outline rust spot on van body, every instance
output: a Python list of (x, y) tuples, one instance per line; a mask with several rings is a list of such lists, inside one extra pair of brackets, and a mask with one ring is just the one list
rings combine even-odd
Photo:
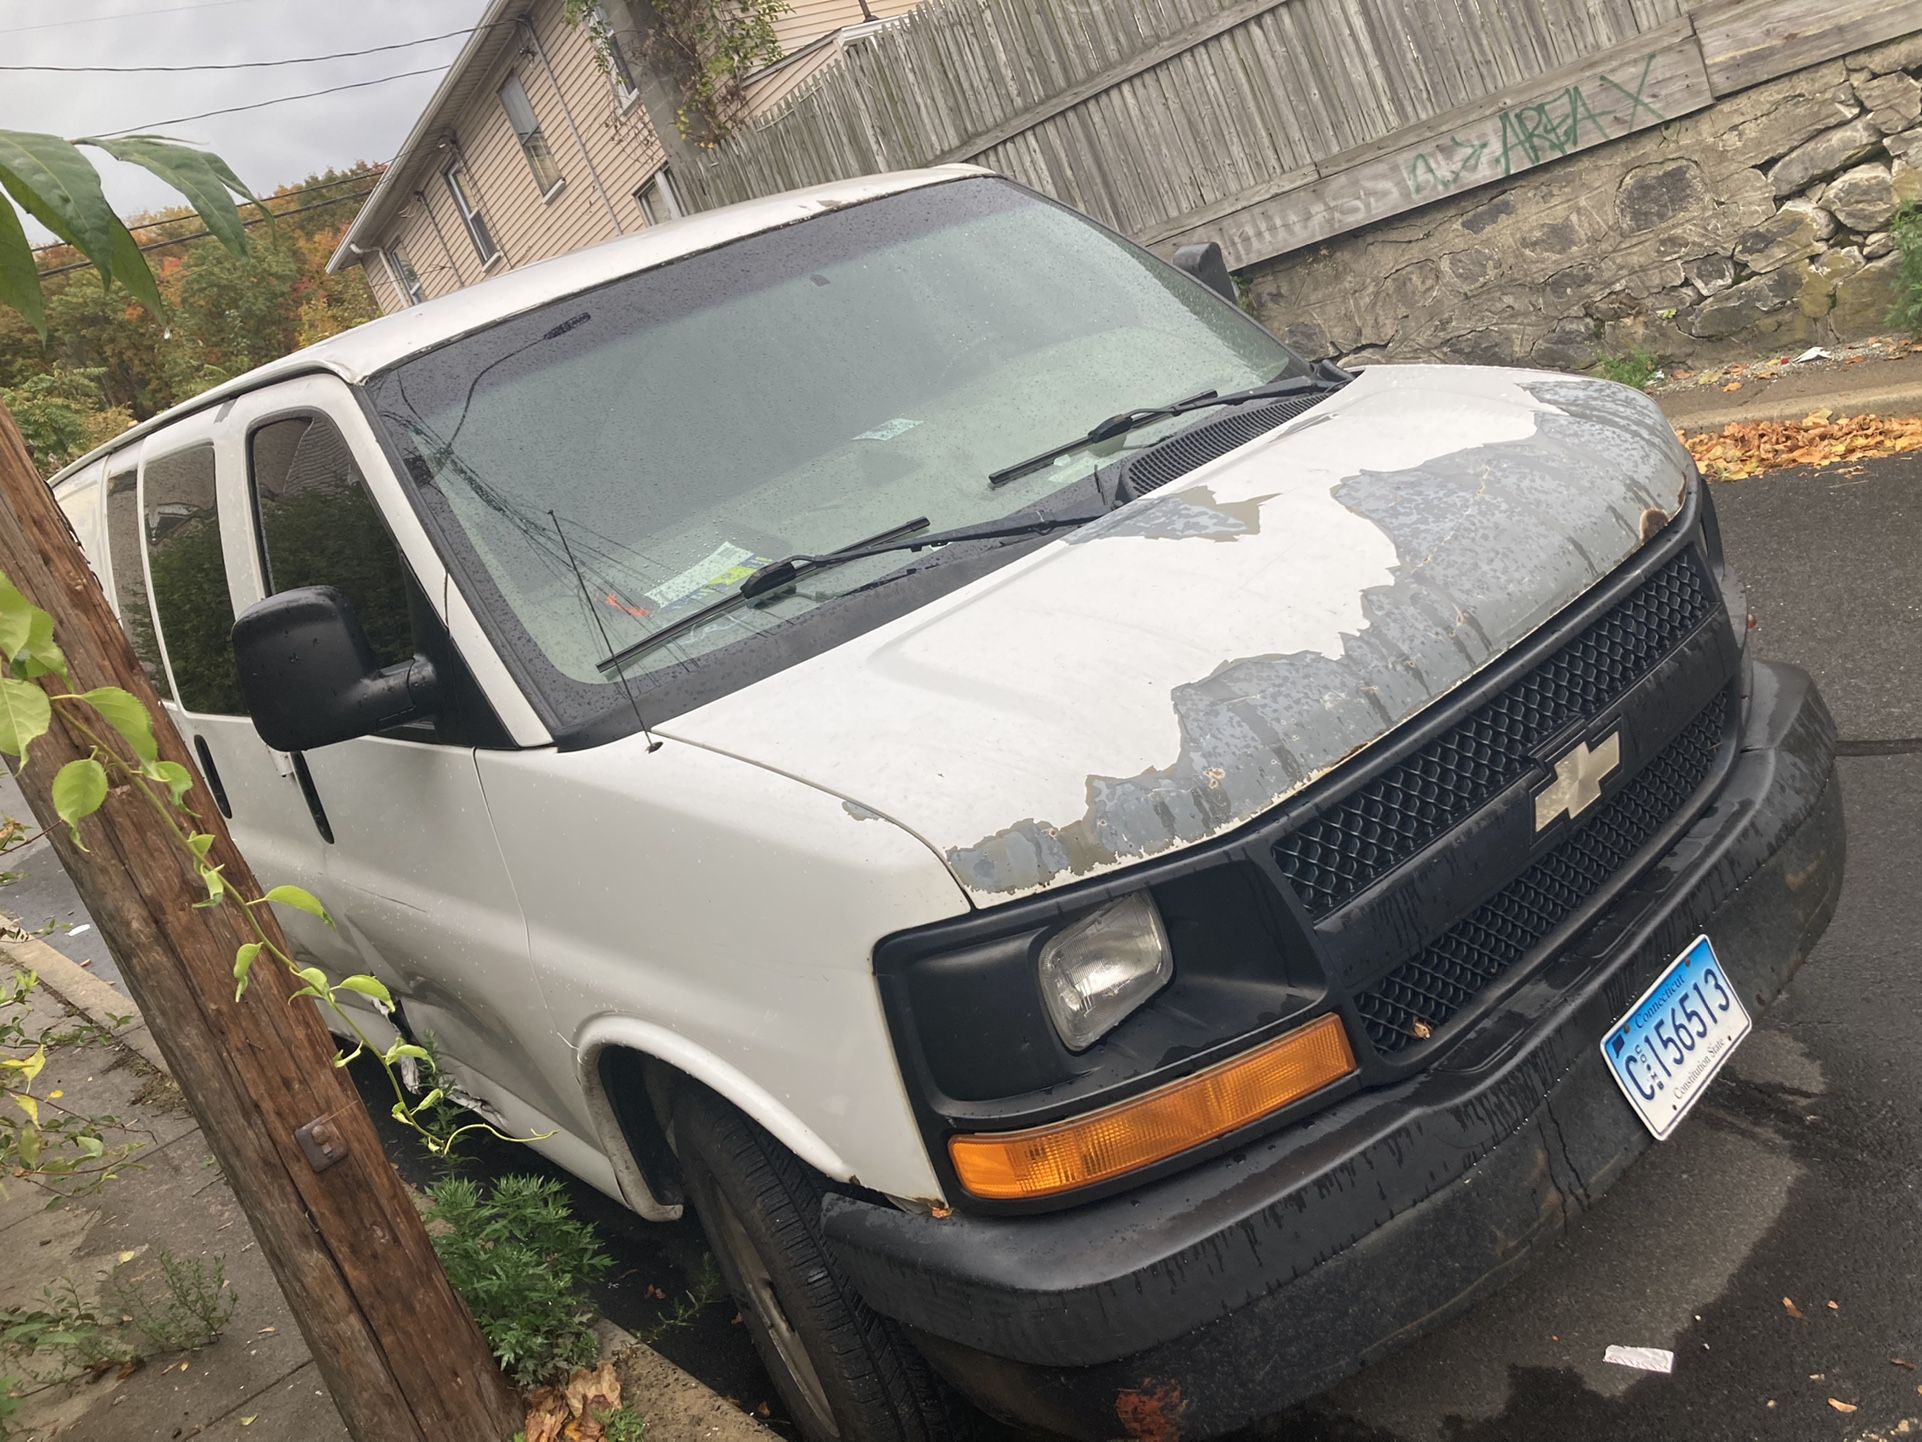
[(1125, 1436), (1141, 1442), (1180, 1442), (1180, 1419), (1185, 1405), (1180, 1388), (1175, 1382), (1149, 1379), (1140, 1388), (1121, 1391), (1115, 1401), (1115, 1413)]

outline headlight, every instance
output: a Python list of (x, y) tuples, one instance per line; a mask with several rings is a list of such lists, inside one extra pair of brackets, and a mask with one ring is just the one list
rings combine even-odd
[(1110, 904), (1075, 923), (1043, 945), (1038, 964), (1042, 993), (1050, 1017), (1065, 1046), (1077, 1052), (1087, 1049), (1168, 984), (1173, 975), (1173, 962), (1162, 918), (1151, 897), (1144, 891)]

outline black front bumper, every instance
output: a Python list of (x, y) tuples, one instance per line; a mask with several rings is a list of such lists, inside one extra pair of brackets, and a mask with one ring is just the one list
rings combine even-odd
[(830, 1198), (824, 1224), (837, 1257), (872, 1306), (906, 1325), (938, 1370), (993, 1414), (1074, 1438), (1216, 1436), (1315, 1393), (1428, 1328), (1503, 1281), (1652, 1143), (1601, 1061), (1599, 1039), (1678, 953), (1705, 931), (1755, 1007), (1767, 1006), (1807, 954), (1833, 914), (1843, 878), (1844, 833), (1833, 724), (1809, 677), (1793, 668), (1757, 665), (1736, 765), (1696, 823), (1607, 908), (1425, 1072), (1401, 1084), (1361, 1093), (1238, 1152), (1075, 1210), (1039, 1216), (923, 1218), (855, 1199)]

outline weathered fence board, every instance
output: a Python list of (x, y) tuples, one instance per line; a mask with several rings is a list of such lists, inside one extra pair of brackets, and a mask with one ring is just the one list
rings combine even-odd
[(897, 23), (852, 45), (676, 185), (695, 209), (836, 178), (956, 160), (976, 160), (1070, 203), (1147, 244), (1168, 247), (1191, 238), (1219, 239), (1240, 267), (1698, 110), (1729, 91), (1922, 26), (1922, 0), (929, 0)]
[(1922, 0), (1831, 0), (1819, 5), (1803, 0), (1726, 0), (1698, 10), (1696, 24), (1710, 79), (1717, 95), (1732, 93), (1780, 74), (1922, 29)]
[(1575, 74), (1503, 102), (1500, 110), (1468, 124), (1435, 130), (1384, 154), (1356, 158), (1312, 182), (1261, 203), (1155, 237), (1169, 247), (1202, 230), (1223, 244), (1231, 266), (1240, 267), (1421, 206), (1447, 195), (1494, 182), (1705, 107), (1713, 100), (1698, 46), (1684, 33), (1655, 49), (1633, 46)]

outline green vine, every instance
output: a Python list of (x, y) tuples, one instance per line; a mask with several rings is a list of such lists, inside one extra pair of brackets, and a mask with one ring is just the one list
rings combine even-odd
[[(640, 37), (638, 59), (671, 75), (678, 89), (676, 124), (682, 138), (711, 149), (735, 130), (746, 114), (742, 83), (756, 71), (781, 59), (784, 53), (774, 23), (791, 9), (786, 0), (629, 0), (650, 7), (653, 18)], [(569, 22), (586, 28), (605, 69), (620, 44), (597, 0), (566, 0), (565, 14)]]
[[(114, 784), (125, 784), (155, 812), (192, 865), (207, 893), (196, 908), (237, 904), (255, 938), (237, 948), (233, 968), (236, 1003), (246, 996), (253, 968), (263, 955), (285, 967), (301, 984), (289, 999), (311, 998), (328, 1009), (354, 1038), (354, 1048), (333, 1058), (338, 1069), (367, 1053), (380, 1063), (395, 1097), (390, 1116), (419, 1136), (431, 1155), (446, 1158), (463, 1135), (477, 1131), (515, 1141), (483, 1120), (442, 1128), (444, 1089), (436, 1085), (412, 1102), (401, 1077), (404, 1064), (437, 1071), (431, 1052), (402, 1038), (380, 1049), (340, 1000), (342, 993), (367, 998), (383, 1016), (395, 1009), (389, 989), (372, 975), (356, 974), (332, 982), (321, 968), (301, 965), (268, 935), (257, 909), (271, 904), (289, 907), (334, 925), (321, 902), (300, 886), (280, 885), (257, 897), (241, 897), (210, 857), (216, 837), (182, 824), (198, 819), (185, 803), (194, 779), (184, 764), (160, 759), (152, 721), (142, 702), (121, 687), (100, 687), (81, 693), (50, 693), (37, 682), (48, 675), (70, 683), (66, 659), (55, 641), (53, 620), (0, 574), (0, 653), (8, 673), (0, 676), (0, 751), (26, 764), (30, 745), (50, 730), (56, 706), (65, 724), (90, 744), (90, 755), (63, 764), (51, 785), (51, 800), (76, 845), (86, 851), (78, 823), (99, 811)], [(44, 1049), (33, 1058), (0, 1064), (30, 1084), (44, 1061)], [(42, 1140), (37, 1134), (14, 1148), (23, 1160), (32, 1162)], [(41, 1128), (33, 1098), (15, 1094), (16, 1106)], [(78, 1145), (95, 1159), (90, 1139), (82, 1137)]]

